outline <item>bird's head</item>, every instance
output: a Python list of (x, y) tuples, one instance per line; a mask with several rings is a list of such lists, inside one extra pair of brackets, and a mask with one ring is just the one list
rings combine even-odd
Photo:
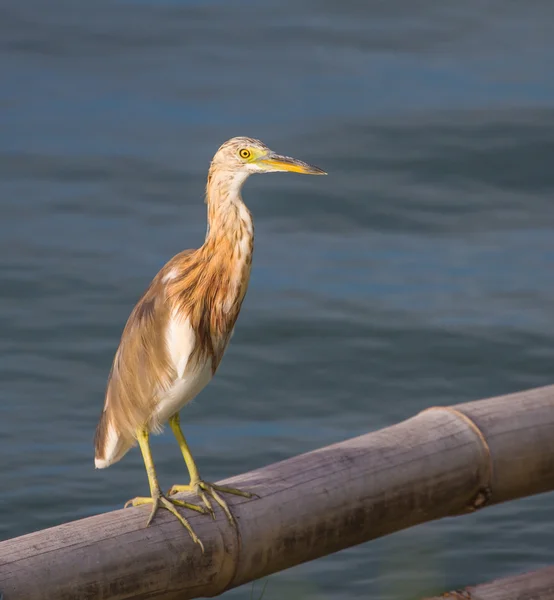
[(235, 137), (224, 143), (217, 151), (212, 162), (212, 170), (236, 174), (240, 180), (253, 173), (282, 172), (291, 172), (314, 175), (326, 175), (323, 170), (299, 160), (286, 156), (277, 154), (269, 149), (264, 143), (258, 140), (246, 137)]

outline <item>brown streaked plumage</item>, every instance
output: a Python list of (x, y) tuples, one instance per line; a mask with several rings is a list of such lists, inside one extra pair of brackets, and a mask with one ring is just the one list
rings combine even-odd
[[(138, 441), (143, 452), (152, 498), (137, 498), (129, 502), (134, 505), (153, 503), (150, 521), (160, 505), (171, 511), (189, 531), (194, 540), (201, 544), (188, 523), (174, 507), (182, 506), (214, 515), (208, 494), (222, 507), (230, 521), (234, 521), (225, 501), (217, 492), (233, 493), (252, 497), (248, 493), (209, 484), (201, 480), (179, 425), (179, 410), (202, 390), (217, 370), (231, 337), (248, 285), (252, 260), (254, 233), (251, 215), (242, 201), (240, 190), (247, 177), (254, 172), (289, 171), (311, 174), (324, 174), (321, 170), (294, 159), (274, 154), (260, 141), (244, 137), (231, 139), (220, 147), (210, 166), (206, 191), (208, 210), (208, 230), (204, 244), (198, 250), (186, 250), (173, 257), (157, 274), (133, 310), (124, 329), (108, 380), (104, 408), (95, 435), (95, 466), (102, 469), (118, 461)], [(159, 431), (168, 420), (180, 445), (192, 481), (186, 486), (174, 486), (170, 492), (192, 491), (201, 497), (204, 507), (165, 497), (160, 490), (149, 449), (148, 434)]]

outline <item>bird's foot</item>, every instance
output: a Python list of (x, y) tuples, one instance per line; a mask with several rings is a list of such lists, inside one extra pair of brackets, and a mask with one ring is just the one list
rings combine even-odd
[(131, 506), (139, 506), (147, 504), (153, 504), (152, 509), (146, 525), (147, 528), (151, 523), (155, 515), (159, 508), (164, 508), (174, 515), (177, 519), (187, 530), (193, 541), (199, 545), (204, 554), (204, 546), (193, 530), (187, 519), (186, 519), (177, 511), (176, 507), (188, 508), (204, 515), (207, 511), (203, 507), (172, 498), (168, 498), (160, 491), (151, 497), (137, 497), (126, 502), (124, 508)]
[(208, 495), (219, 505), (226, 515), (228, 520), (233, 527), (236, 527), (236, 522), (231, 512), (227, 503), (218, 492), (236, 495), (248, 498), (258, 497), (255, 494), (228, 487), (208, 483), (201, 480), (198, 480), (187, 485), (173, 485), (167, 494), (170, 496), (182, 492), (191, 492), (200, 497), (207, 510), (215, 520), (215, 514)]

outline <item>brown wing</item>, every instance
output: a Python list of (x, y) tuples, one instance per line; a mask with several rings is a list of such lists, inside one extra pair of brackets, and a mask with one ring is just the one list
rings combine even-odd
[(164, 276), (168, 274), (178, 258), (182, 258), (192, 251), (184, 251), (167, 263), (156, 276), (133, 309), (124, 329), (108, 380), (104, 408), (96, 431), (95, 442), (95, 462), (98, 467), (108, 466), (120, 459), (134, 443), (137, 429), (148, 425), (155, 406), (156, 393), (161, 387), (165, 387), (174, 375), (166, 346), (165, 332), (170, 314), (170, 304), (167, 298)]

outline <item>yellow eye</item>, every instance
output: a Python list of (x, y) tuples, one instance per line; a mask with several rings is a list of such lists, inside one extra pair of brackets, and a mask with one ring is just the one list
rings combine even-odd
[(239, 151), (240, 158), (246, 159), (250, 158), (251, 154), (250, 150), (244, 148)]

